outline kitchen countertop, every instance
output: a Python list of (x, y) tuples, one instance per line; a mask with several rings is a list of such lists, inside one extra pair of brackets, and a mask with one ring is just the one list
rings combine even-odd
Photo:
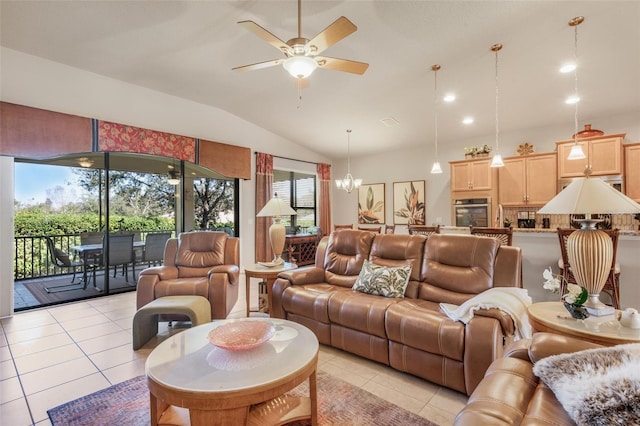
[[(558, 230), (549, 228), (513, 228), (513, 233), (547, 233), (556, 234)], [(440, 228), (446, 231), (461, 232), (470, 229), (466, 227), (447, 226), (443, 226)], [(618, 235), (633, 236), (640, 236), (640, 231), (636, 230), (620, 230)]]

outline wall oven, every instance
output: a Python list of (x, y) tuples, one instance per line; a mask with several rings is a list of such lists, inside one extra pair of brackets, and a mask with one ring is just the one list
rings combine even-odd
[(453, 201), (453, 215), (455, 222), (455, 226), (460, 227), (467, 227), (471, 226), (484, 227), (490, 226), (491, 220), (491, 205), (490, 198), (470, 198), (466, 199), (457, 199)]

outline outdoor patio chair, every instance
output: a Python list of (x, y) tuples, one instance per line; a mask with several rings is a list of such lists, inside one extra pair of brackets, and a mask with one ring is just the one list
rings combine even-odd
[[(131, 264), (133, 273), (133, 285), (135, 285), (136, 276), (135, 273), (135, 257), (133, 245), (134, 238), (134, 234), (109, 234), (109, 241), (108, 256), (103, 247), (103, 254), (98, 262), (87, 266), (92, 269), (93, 282), (96, 289), (96, 273), (98, 269), (105, 267), (105, 273), (108, 273), (109, 267), (114, 266), (114, 279), (116, 275), (118, 266), (123, 266), (124, 269), (123, 274), (127, 283), (130, 284), (128, 274), (128, 265)], [(106, 261), (108, 257), (108, 264)]]
[(160, 264), (162, 263), (167, 240), (172, 236), (171, 232), (159, 232), (146, 234), (145, 245), (142, 258), (142, 262), (146, 263), (150, 266)]
[(78, 267), (84, 268), (84, 262), (71, 260), (68, 254), (59, 248), (55, 246), (53, 239), (46, 235), (44, 238), (45, 239), (52, 264), (60, 268), (67, 269), (71, 269), (73, 272), (73, 276), (70, 284), (59, 285), (50, 287), (44, 287), (44, 290), (48, 293), (54, 293), (74, 290), (78, 289), (83, 285), (82, 281), (74, 283)]

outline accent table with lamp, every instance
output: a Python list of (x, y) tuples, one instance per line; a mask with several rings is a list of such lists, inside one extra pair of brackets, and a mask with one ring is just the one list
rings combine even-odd
[(267, 302), (265, 312), (268, 312), (269, 307), (272, 305), (272, 292), (271, 290), (276, 279), (279, 273), (297, 268), (297, 265), (292, 263), (284, 262), (278, 266), (272, 267), (264, 266), (260, 264), (256, 264), (250, 267), (245, 267), (246, 295), (246, 314), (248, 318), (251, 312), (263, 312), (261, 311), (251, 311), (250, 304), (250, 278), (260, 278), (266, 287)]
[(607, 346), (630, 343), (640, 343), (640, 329), (635, 329), (622, 326), (616, 317), (618, 313), (599, 317), (591, 316), (583, 320), (577, 320), (571, 317), (561, 302), (541, 302), (530, 305), (527, 309), (529, 320), (535, 332), (548, 332), (575, 337), (584, 340)]

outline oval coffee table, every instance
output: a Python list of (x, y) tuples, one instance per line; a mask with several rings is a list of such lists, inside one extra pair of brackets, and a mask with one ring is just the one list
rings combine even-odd
[[(278, 425), (305, 418), (311, 418), (313, 426), (317, 424), (317, 412), (316, 373), (319, 345), (316, 336), (306, 327), (286, 320), (259, 318), (247, 318), (234, 320), (221, 320), (188, 329), (172, 336), (157, 346), (148, 356), (145, 367), (150, 395), (151, 424), (155, 426), (160, 419), (162, 423), (188, 423), (192, 425), (267, 424)], [(276, 331), (273, 337), (259, 347), (243, 351), (229, 351), (212, 346), (206, 337), (213, 328), (235, 321), (267, 321), (274, 325)], [(309, 379), (309, 397), (295, 397), (284, 394)]]

